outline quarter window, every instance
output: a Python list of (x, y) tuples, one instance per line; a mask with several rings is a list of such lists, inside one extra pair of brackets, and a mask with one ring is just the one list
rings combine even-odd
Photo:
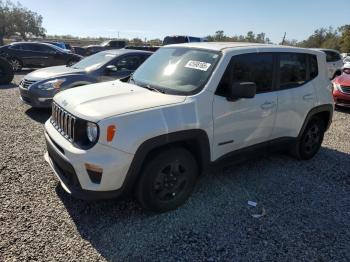
[(317, 57), (314, 55), (309, 55), (310, 69), (310, 78), (311, 80), (317, 77), (318, 73), (318, 66)]
[(307, 81), (307, 77), (306, 73), (307, 73), (306, 55), (299, 53), (281, 53), (280, 56), (280, 89), (284, 89), (297, 87), (303, 85)]
[(233, 82), (254, 82), (257, 87), (257, 93), (261, 93), (265, 92), (272, 91), (273, 67), (273, 55), (270, 53), (253, 53), (251, 54), (247, 54), (239, 55), (232, 57), (229, 65), (221, 80), (216, 93), (218, 95), (226, 96), (228, 93), (228, 91)]

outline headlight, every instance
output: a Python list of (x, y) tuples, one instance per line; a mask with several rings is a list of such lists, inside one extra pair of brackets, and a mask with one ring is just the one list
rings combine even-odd
[(89, 141), (92, 143), (96, 142), (96, 140), (98, 136), (98, 128), (96, 124), (91, 122), (87, 122), (86, 129), (86, 133)]
[(341, 89), (341, 85), (336, 83), (335, 84), (334, 82), (333, 87), (340, 91), (343, 91)]
[(60, 89), (61, 85), (65, 82), (65, 79), (54, 79), (56, 80), (51, 80), (39, 85), (38, 86), (39, 89), (44, 90), (49, 90)]

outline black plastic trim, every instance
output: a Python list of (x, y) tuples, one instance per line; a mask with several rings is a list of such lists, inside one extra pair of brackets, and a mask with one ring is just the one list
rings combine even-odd
[(323, 104), (325, 105), (321, 105), (314, 108), (309, 111), (305, 119), (302, 127), (299, 133), (298, 138), (300, 138), (304, 131), (310, 119), (315, 115), (319, 113), (325, 112), (329, 113), (329, 119), (327, 124), (326, 122), (326, 129), (327, 131), (332, 122), (333, 112), (333, 105), (331, 104)]

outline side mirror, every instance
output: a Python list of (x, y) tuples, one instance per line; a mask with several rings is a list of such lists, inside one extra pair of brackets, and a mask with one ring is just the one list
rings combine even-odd
[(114, 72), (118, 71), (118, 68), (114, 65), (109, 65), (106, 67), (106, 71), (109, 72)]
[(229, 91), (229, 95), (227, 99), (230, 101), (242, 98), (253, 98), (256, 94), (256, 84), (252, 82), (234, 82), (231, 87)]

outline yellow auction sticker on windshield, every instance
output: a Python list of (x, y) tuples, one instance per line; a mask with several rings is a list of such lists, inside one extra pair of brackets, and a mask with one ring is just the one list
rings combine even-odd
[(203, 71), (207, 71), (211, 65), (210, 63), (203, 62), (199, 61), (195, 61), (191, 60), (190, 61), (189, 60), (185, 66), (186, 68), (190, 68), (199, 70)]

